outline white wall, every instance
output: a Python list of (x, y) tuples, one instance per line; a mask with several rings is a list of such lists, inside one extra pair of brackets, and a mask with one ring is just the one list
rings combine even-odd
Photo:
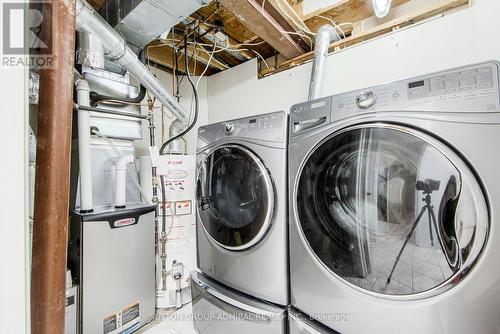
[(25, 92), (25, 70), (21, 67), (0, 69), (0, 93), (2, 124), (0, 135), (2, 161), (0, 165), (0, 302), (0, 332), (7, 334), (28, 333), (26, 324), (28, 311), (27, 296), (27, 282), (26, 278), (27, 268), (27, 196), (27, 136), (26, 132), (27, 122), (27, 98)]
[[(471, 7), (391, 34), (344, 50), (329, 57), (322, 94), (326, 96), (387, 82), (411, 77), (458, 66), (489, 60), (500, 60), (500, 24), (497, 17), (500, 12), (500, 0), (474, 0)], [(307, 97), (311, 63), (259, 80), (257, 76), (256, 61), (252, 61), (210, 77), (208, 85), (209, 103), (209, 122), (213, 122), (281, 110), (289, 110), (293, 104), (305, 101)]]
[[(187, 154), (195, 154), (196, 150), (196, 140), (198, 127), (208, 123), (208, 108), (207, 85), (207, 78), (203, 77), (200, 82), (198, 88), (199, 102), (199, 117), (196, 125), (185, 138), (187, 141)], [(168, 131), (172, 120), (163, 114), (161, 110), (161, 104), (157, 101), (155, 104), (156, 144), (159, 148), (164, 141), (168, 139)], [(180, 104), (189, 111), (193, 100), (193, 114), (194, 112), (194, 99), (192, 100), (193, 94), (192, 88), (187, 79), (183, 78), (180, 90)], [(149, 155), (148, 149), (149, 145), (149, 131), (147, 122), (143, 122), (143, 126), (144, 140), (136, 142), (135, 145), (137, 152), (137, 156)], [(173, 85), (172, 74), (153, 68), (152, 71), (163, 84), (166, 89), (173, 94)], [(193, 77), (194, 84), (198, 81), (198, 77)], [(171, 113), (165, 108), (165, 112), (171, 117)], [(164, 122), (163, 129), (166, 131), (162, 131), (162, 116)], [(143, 113), (147, 113), (147, 108), (144, 107)], [(143, 104), (147, 102), (146, 98)]]

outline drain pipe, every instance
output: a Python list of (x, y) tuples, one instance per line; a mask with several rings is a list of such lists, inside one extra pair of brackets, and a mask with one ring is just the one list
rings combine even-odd
[(320, 97), (321, 90), (323, 81), (324, 72), (324, 68), (328, 54), (330, 44), (333, 42), (339, 41), (340, 37), (335, 27), (328, 24), (321, 27), (318, 31), (315, 42), (314, 59), (312, 71), (311, 76), (309, 94), (309, 100), (314, 100)]
[(133, 51), (128, 47), (124, 38), (107, 23), (85, 0), (77, 0), (76, 5), (77, 16), (76, 17), (76, 25), (78, 30), (87, 32), (98, 36), (101, 40), (105, 49), (107, 58), (118, 63), (127, 70), (153, 95), (178, 118), (185, 128), (189, 121), (189, 114), (167, 90), (163, 86), (160, 82), (147, 68), (139, 59)]
[[(80, 186), (80, 211), (84, 213), (93, 212), (92, 166), (90, 142), (91, 138), (90, 127), (90, 111), (83, 109), (78, 109), (78, 134), (79, 156)], [(77, 100), (79, 105), (90, 107), (90, 90), (88, 82), (83, 79), (77, 79), (76, 84)]]

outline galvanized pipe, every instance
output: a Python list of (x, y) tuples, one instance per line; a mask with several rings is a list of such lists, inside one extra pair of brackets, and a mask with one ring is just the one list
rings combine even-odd
[(56, 53), (52, 69), (42, 69), (40, 75), (40, 94), (38, 116), (38, 130), (34, 213), (32, 269), (31, 282), (31, 334), (63, 334), (65, 319), (65, 300), (68, 216), (69, 206), (69, 187), (73, 93), (73, 74), (75, 43), (75, 0), (50, 2), (54, 8), (44, 7), (44, 19), (42, 25), (43, 40), (47, 45), (51, 45)]
[(340, 36), (337, 32), (336, 28), (329, 24), (321, 27), (318, 31), (315, 42), (314, 58), (312, 71), (311, 74), (309, 94), (309, 100), (314, 100), (320, 97), (323, 82), (324, 70), (325, 65), (328, 54), (330, 43), (340, 40)]
[(85, 31), (95, 35), (99, 37), (103, 44), (108, 58), (116, 62), (131, 73), (139, 82), (167, 108), (184, 124), (188, 124), (188, 113), (178, 102), (163, 86), (160, 82), (147, 68), (138, 58), (134, 52), (127, 46), (126, 42), (121, 35), (112, 28), (85, 0), (77, 0), (77, 17), (76, 21), (78, 30)]

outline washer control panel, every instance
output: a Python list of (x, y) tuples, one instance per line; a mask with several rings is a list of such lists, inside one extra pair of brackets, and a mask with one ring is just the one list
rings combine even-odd
[(351, 116), (357, 113), (371, 111), (405, 111), (410, 110), (450, 112), (489, 112), (500, 111), (499, 84), (499, 63), (491, 62), (452, 70), (412, 79), (395, 82), (361, 90), (333, 96), (332, 101), (332, 112), (331, 117), (332, 121)]
[(198, 133), (200, 138), (204, 138), (207, 143), (213, 142), (224, 139), (233, 138), (242, 138), (263, 141), (285, 143), (286, 139), (287, 121), (287, 116), (283, 111), (274, 113), (261, 115), (208, 125), (200, 128)]

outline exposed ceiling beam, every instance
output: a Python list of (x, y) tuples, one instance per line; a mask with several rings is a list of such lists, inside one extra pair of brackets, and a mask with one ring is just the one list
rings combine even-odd
[(267, 2), (271, 4), (287, 21), (294, 29), (296, 31), (307, 31), (308, 27), (304, 23), (302, 18), (289, 3), (288, 1), (284, 0), (267, 0)]
[[(361, 21), (374, 15), (371, 0), (344, 0), (336, 4), (321, 8), (305, 14), (302, 11), (302, 3), (293, 6), (299, 17), (302, 18), (311, 31), (316, 32), (320, 27), (329, 21), (317, 16), (320, 15), (331, 19), (338, 24), (349, 22), (353, 23)], [(410, 0), (392, 0), (392, 7), (396, 7), (409, 1)], [(350, 32), (353, 27), (346, 27), (345, 31)]]
[[(158, 42), (154, 42), (151, 46), (146, 49), (146, 55), (147, 59), (164, 66), (170, 69), (174, 68), (175, 59), (173, 51), (173, 48), (167, 45), (159, 45)], [(201, 75), (204, 69), (204, 66), (197, 65), (195, 69), (194, 62), (190, 62), (189, 67), (190, 73), (196, 76)], [(179, 64), (178, 70), (181, 72), (185, 72), (185, 66), (184, 57), (179, 57), (178, 66)], [(210, 67), (205, 75), (210, 75), (220, 71), (218, 69)]]
[[(435, 18), (439, 15), (443, 15), (448, 11), (470, 4), (470, 0), (436, 0), (431, 4), (424, 6), (410, 13), (399, 16), (391, 20), (369, 29), (355, 36), (351, 36), (331, 44), (329, 50), (330, 52), (360, 43), (374, 38), (431, 18)], [(300, 65), (311, 60), (314, 56), (314, 52), (309, 52), (295, 59), (287, 60), (269, 69), (264, 69), (259, 73), (260, 78), (266, 77)]]
[(257, 35), (269, 44), (286, 58), (294, 58), (304, 53), (304, 51), (290, 35), (284, 32), (286, 29), (277, 22), (266, 10), (262, 9), (262, 5), (255, 0), (219, 0), (219, 3), (222, 5), (234, 15), (245, 25)]

